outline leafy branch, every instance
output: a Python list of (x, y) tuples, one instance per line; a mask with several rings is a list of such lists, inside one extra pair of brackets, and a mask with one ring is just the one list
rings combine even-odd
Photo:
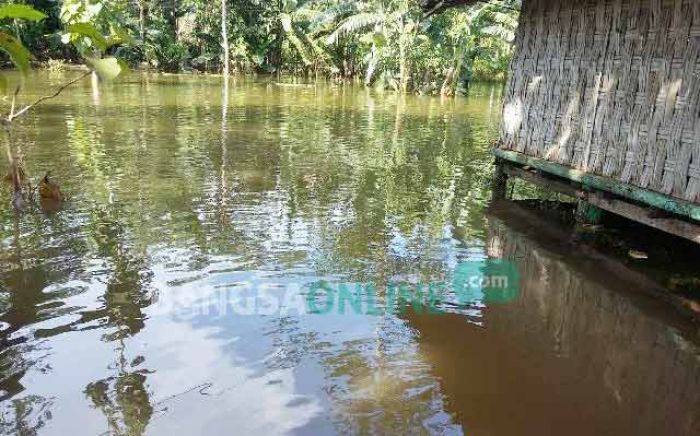
[(88, 70), (76, 78), (60, 86), (54, 93), (40, 97), (33, 102), (27, 105), (15, 113), (14, 111), (16, 99), (16, 97), (21, 87), (16, 87), (16, 91), (13, 96), (10, 113), (5, 121), (10, 124), (14, 119), (19, 117), (31, 109), (44, 101), (54, 98), (60, 95), (62, 91), (86, 77), (92, 73), (92, 71)]
[[(82, 55), (88, 70), (57, 88), (53, 93), (42, 96), (16, 111), (21, 85), (16, 86), (12, 97), (8, 116), (0, 117), (0, 122), (4, 128), (5, 144), (10, 170), (8, 178), (13, 187), (13, 196), (12, 203), (17, 210), (22, 209), (25, 199), (33, 200), (35, 190), (38, 189), (42, 197), (60, 201), (64, 198), (58, 186), (50, 181), (47, 174), (36, 188), (32, 188), (31, 182), (26, 178), (23, 163), (12, 151), (11, 128), (13, 121), (45, 101), (57, 97), (66, 89), (91, 74), (95, 74), (102, 80), (112, 80), (126, 70), (125, 66), (113, 57), (104, 57), (106, 51), (112, 46), (128, 42), (129, 36), (122, 33), (106, 37), (88, 22), (72, 23), (66, 29), (67, 35)], [(0, 51), (5, 52), (16, 69), (25, 77), (31, 66), (31, 54), (20, 39), (4, 31), (0, 28)], [(22, 4), (6, 4), (0, 7), (0, 22), (5, 19), (14, 20), (15, 24), (18, 20), (39, 22), (46, 18), (46, 14), (36, 10), (30, 6)], [(4, 76), (0, 74), (0, 90), (4, 89), (7, 82)]]

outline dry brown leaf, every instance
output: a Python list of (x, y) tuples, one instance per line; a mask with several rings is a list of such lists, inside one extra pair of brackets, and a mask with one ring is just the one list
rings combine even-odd
[(48, 172), (39, 184), (38, 188), (41, 198), (45, 199), (49, 199), (59, 201), (63, 201), (64, 197), (58, 185), (50, 180)]

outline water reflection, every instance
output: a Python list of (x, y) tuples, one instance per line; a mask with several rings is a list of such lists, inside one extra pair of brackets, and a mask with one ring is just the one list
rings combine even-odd
[(127, 372), (115, 377), (90, 383), (85, 389), (85, 393), (95, 408), (101, 411), (107, 419), (108, 425), (108, 433), (115, 435), (144, 435), (154, 411), (147, 391), (145, 375), (137, 372)]
[(465, 323), (462, 316), (426, 317), (411, 315), (408, 320), (420, 331), (419, 341), (421, 351), (433, 365), (434, 374), (441, 380), (441, 388), (462, 425), (477, 434), (579, 434), (692, 435), (700, 432), (700, 351), (697, 327), (642, 291), (655, 285), (650, 280), (630, 270), (617, 260), (594, 258), (580, 251), (575, 258), (567, 255), (571, 248), (564, 232), (551, 229), (543, 233), (541, 216), (507, 204), (493, 208), (489, 221), (488, 254), (492, 257), (514, 259), (517, 263), (521, 276), (520, 297), (513, 304), (493, 305), (484, 309), (482, 327)]
[[(421, 318), (391, 315), (341, 314), (302, 316), (296, 313), (232, 315), (221, 312), (222, 296), (240, 296), (250, 282), (271, 289), (290, 287), (303, 299), (306, 285), (320, 281), (372, 283), (381, 291), (388, 282), (414, 283), (446, 280), (459, 262), (492, 256), (493, 238), (485, 214), (490, 174), (488, 146), (497, 125), (498, 87), (477, 88), (469, 99), (446, 100), (378, 94), (346, 86), (278, 87), (273, 82), (232, 79), (226, 87), (215, 77), (132, 75), (123, 83), (102, 87), (97, 105), (89, 82), (43, 107), (18, 130), (33, 175), (51, 170), (71, 200), (59, 214), (15, 216), (8, 208), (0, 208), (0, 411), (3, 432), (26, 427), (26, 434), (215, 434), (234, 429), (241, 433), (280, 433), (417, 432), (459, 434), (479, 427), (497, 435), (503, 428), (491, 421), (520, 398), (516, 376), (545, 375), (541, 362), (551, 362), (551, 384), (532, 384), (545, 395), (576, 395), (579, 389), (568, 377), (552, 360), (573, 358), (581, 368), (595, 356), (565, 352), (588, 340), (575, 335), (565, 341), (565, 325), (557, 324), (560, 348), (540, 347), (526, 355), (515, 354), (517, 340), (533, 342), (532, 336), (517, 331), (521, 315), (542, 305), (528, 293), (514, 306), (455, 308), (453, 316)], [(509, 355), (505, 380), (483, 376), (481, 384), (490, 401), (462, 402), (473, 385), (454, 379), (462, 365), (493, 366), (493, 347)], [(609, 422), (609, 412), (590, 408), (590, 422)], [(444, 339), (448, 353), (432, 352), (432, 335)], [(687, 377), (697, 377), (698, 364), (683, 360)], [(522, 416), (548, 416), (520, 403)], [(493, 340), (485, 341), (472, 332), (494, 331)], [(30, 83), (59, 82), (61, 77), (41, 77)], [(558, 277), (571, 277), (571, 266), (561, 266)], [(661, 370), (636, 360), (651, 375)], [(657, 329), (671, 329), (671, 323), (658, 322)], [(570, 416), (556, 408), (549, 416)], [(607, 289), (591, 289), (603, 299)]]
[(52, 402), (42, 397), (29, 395), (21, 398), (12, 399), (6, 403), (0, 411), (0, 431), (4, 434), (29, 435), (35, 435), (40, 433), (46, 422), (50, 420), (52, 416), (51, 411)]

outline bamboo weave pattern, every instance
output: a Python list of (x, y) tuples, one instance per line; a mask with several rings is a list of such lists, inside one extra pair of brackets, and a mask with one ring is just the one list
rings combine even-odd
[(585, 0), (581, 1), (525, 0), (516, 41), (516, 50), (505, 95), (501, 147), (517, 151), (697, 203), (700, 195), (700, 0)]

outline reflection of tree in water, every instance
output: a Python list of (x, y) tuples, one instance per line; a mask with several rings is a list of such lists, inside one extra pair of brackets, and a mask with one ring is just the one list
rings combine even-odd
[(39, 332), (46, 336), (54, 333), (50, 331), (25, 332), (25, 328), (39, 319), (46, 319), (53, 316), (52, 310), (41, 310), (42, 306), (55, 297), (43, 291), (49, 282), (43, 267), (36, 267), (26, 270), (20, 267), (2, 275), (0, 283), (0, 290), (7, 288), (7, 299), (0, 304), (0, 319), (3, 324), (3, 329), (0, 333), (0, 400), (8, 399), (21, 392), (25, 389), (21, 381), (29, 369), (41, 367), (46, 351), (42, 347), (41, 341), (35, 339)]
[(38, 434), (40, 430), (51, 417), (50, 409), (52, 402), (40, 396), (32, 395), (6, 402), (0, 409), (0, 434), (11, 434), (19, 436), (33, 436)]
[[(64, 119), (72, 171), (89, 200), (75, 198), (80, 216), (66, 220), (81, 227), (53, 233), (58, 236), (68, 234), (82, 244), (76, 252), (53, 245), (53, 252), (41, 253), (40, 258), (58, 262), (65, 271), (81, 271), (81, 259), (103, 259), (105, 266), (89, 273), (98, 279), (107, 278), (100, 308), (81, 311), (81, 319), (42, 334), (50, 335), (77, 329), (101, 329), (105, 341), (115, 345), (112, 372), (85, 387), (86, 396), (107, 418), (111, 428), (120, 433), (143, 433), (156, 405), (148, 400), (147, 371), (127, 353), (129, 339), (145, 327), (144, 309), (151, 303), (149, 259), (135, 247), (158, 246), (167, 235), (167, 246), (188, 247), (203, 255), (241, 253), (260, 258), (305, 263), (307, 253), (324, 268), (377, 277), (376, 268), (386, 256), (392, 230), (409, 235), (417, 225), (434, 230), (463, 219), (464, 198), (485, 197), (484, 171), (468, 170), (486, 162), (485, 142), (458, 116), (438, 107), (425, 111), (393, 100), (357, 95), (324, 99), (285, 92), (271, 100), (255, 92), (233, 92), (231, 109), (222, 104), (221, 125), (209, 102), (222, 97), (217, 89), (211, 94), (198, 78), (174, 94), (167, 86), (148, 93), (143, 86), (129, 86), (123, 90), (142, 104), (147, 93), (150, 105), (100, 108), (107, 117), (94, 117), (91, 107), (77, 105)], [(277, 340), (287, 356), (276, 363), (298, 362), (303, 355), (317, 355), (344, 383), (338, 383), (337, 403), (356, 414), (362, 408), (380, 410), (373, 397), (385, 391), (411, 389), (401, 378), (401, 372), (390, 363), (402, 356), (399, 351), (387, 350), (381, 342), (387, 327), (377, 326), (377, 336), (331, 349), (318, 335), (288, 324)], [(13, 307), (27, 306), (26, 327), (60, 306), (48, 309), (41, 291), (46, 285), (66, 282), (66, 276), (52, 276), (33, 267), (24, 274), (43, 277)], [(270, 240), (275, 219), (288, 226), (278, 251), (267, 250), (262, 243)], [(296, 223), (313, 225), (318, 234), (310, 243), (297, 235)], [(372, 427), (378, 418), (357, 417), (348, 427)], [(36, 357), (15, 347), (13, 362)], [(383, 374), (374, 384), (366, 375), (375, 370)], [(109, 205), (90, 210), (92, 202)], [(11, 285), (12, 291), (27, 286)], [(0, 267), (5, 260), (0, 252)]]
[[(117, 342), (118, 359), (116, 364), (118, 375), (89, 384), (85, 393), (95, 406), (104, 412), (112, 429), (118, 434), (142, 434), (153, 412), (145, 385), (147, 370), (130, 370), (143, 362), (143, 357), (126, 364), (124, 340), (140, 331), (144, 326), (144, 308), (151, 303), (152, 297), (147, 288), (150, 277), (143, 257), (131, 253), (125, 232), (114, 213), (96, 209), (87, 228), (100, 256), (111, 261), (112, 275), (108, 281), (101, 309), (82, 312), (78, 321), (50, 329), (41, 329), (25, 334), (18, 334), (22, 329), (42, 320), (50, 319), (76, 309), (62, 307), (63, 303), (51, 303), (68, 297), (74, 290), (44, 291), (49, 284), (64, 282), (73, 262), (66, 260), (57, 272), (42, 264), (32, 265), (34, 259), (51, 257), (40, 235), (51, 234), (45, 227), (32, 233), (31, 237), (39, 240), (20, 240), (18, 227), (15, 233), (14, 252), (10, 260), (14, 267), (0, 277), (0, 288), (6, 296), (0, 303), (0, 318), (4, 327), (0, 335), (0, 400), (8, 400), (24, 390), (21, 380), (29, 369), (42, 370), (41, 363), (44, 352), (37, 338), (46, 338), (98, 320), (103, 328), (114, 327), (115, 331), (104, 335), (104, 340)], [(26, 396), (6, 401), (0, 409), (0, 431), (22, 435), (35, 434), (51, 416), (49, 409), (51, 401), (37, 396)]]
[(102, 328), (114, 328), (114, 331), (105, 335), (105, 340), (110, 341), (122, 339), (136, 334), (144, 328), (145, 315), (142, 310), (147, 307), (153, 302), (154, 296), (148, 288), (152, 275), (148, 268), (148, 263), (146, 258), (131, 248), (125, 228), (119, 219), (118, 212), (99, 209), (95, 209), (93, 213), (93, 219), (88, 226), (97, 249), (97, 254), (110, 264), (109, 268), (112, 272), (112, 276), (107, 280), (105, 293), (102, 298), (103, 306), (95, 310), (82, 312), (81, 324), (99, 320)]
[(144, 433), (153, 413), (153, 408), (146, 385), (148, 370), (134, 370), (143, 364), (144, 359), (141, 355), (129, 363), (126, 357), (126, 340), (140, 332), (145, 325), (145, 315), (142, 310), (151, 304), (153, 296), (148, 287), (152, 275), (148, 270), (148, 263), (144, 256), (135, 254), (128, 241), (128, 235), (119, 220), (118, 212), (114, 209), (108, 210), (96, 209), (90, 227), (98, 252), (102, 258), (110, 261), (113, 272), (106, 285), (102, 308), (82, 313), (81, 323), (88, 323), (99, 319), (101, 327), (112, 331), (104, 334), (104, 340), (115, 343), (116, 361), (114, 365), (116, 375), (87, 384), (85, 394), (92, 404), (106, 416), (110, 434), (125, 435), (140, 435)]
[[(462, 171), (475, 163), (467, 148), (449, 136), (456, 134), (448, 130), (449, 123), (441, 119), (427, 120), (436, 129), (425, 129), (408, 138), (402, 138), (399, 132), (406, 123), (402, 105), (400, 101), (392, 118), (367, 118), (365, 127), (348, 129), (365, 136), (357, 142), (368, 146), (340, 152), (343, 161), (326, 161), (308, 165), (308, 159), (338, 154), (337, 150), (304, 154), (304, 162), (285, 162), (287, 184), (290, 194), (292, 211), (318, 207), (318, 199), (342, 202), (344, 178), (353, 177), (351, 217), (334, 237), (324, 237), (337, 242), (324, 256), (332, 257), (334, 266), (345, 265), (357, 276), (357, 260), (366, 259), (364, 275), (385, 284), (403, 265), (390, 255), (391, 238), (387, 228), (393, 217), (404, 217), (399, 229), (409, 233), (417, 226), (424, 225), (431, 234), (441, 231), (443, 225), (460, 219), (461, 199), (485, 198), (486, 183), (478, 178), (485, 175), (475, 171)], [(307, 332), (293, 319), (280, 319), (269, 334), (274, 335), (274, 344), (278, 351), (268, 364), (275, 368), (296, 366), (306, 356), (315, 355), (327, 369), (326, 391), (336, 406), (335, 421), (342, 433), (411, 433), (418, 428), (440, 432), (452, 428), (451, 417), (444, 412), (438, 385), (426, 364), (417, 359), (412, 333), (401, 319), (388, 315), (372, 319), (373, 331), (364, 338), (335, 345), (313, 332)], [(333, 121), (333, 129), (344, 122), (351, 124), (362, 121), (351, 113)], [(420, 147), (432, 140), (437, 129), (443, 132), (442, 147)], [(327, 136), (339, 135), (321, 126), (314, 126), (313, 130)], [(314, 141), (313, 145), (344, 146), (334, 141)], [(289, 132), (303, 132), (302, 122), (308, 124), (309, 120), (299, 120), (300, 128), (289, 128)], [(425, 276), (435, 272), (424, 268), (420, 267)], [(308, 181), (323, 180), (318, 186)], [(412, 263), (410, 270), (416, 272), (416, 264)], [(330, 187), (338, 192), (323, 192)], [(294, 159), (293, 153), (287, 153), (288, 159)], [(321, 228), (323, 234), (330, 229)]]
[[(0, 238), (12, 241), (9, 249), (0, 252), (0, 287), (0, 429), (2, 434), (35, 434), (51, 416), (49, 409), (52, 403), (49, 399), (34, 395), (27, 395), (21, 398), (15, 398), (26, 389), (22, 381), (28, 371), (33, 370), (45, 372), (50, 370), (44, 359), (49, 353), (42, 339), (64, 332), (67, 326), (33, 330), (29, 328), (34, 323), (58, 317), (75, 310), (70, 307), (65, 307), (61, 300), (71, 295), (76, 289), (64, 289), (47, 292), (49, 284), (64, 281), (76, 264), (83, 249), (67, 227), (68, 220), (57, 217), (44, 218), (30, 215), (21, 217), (8, 215), (6, 210), (0, 213), (0, 219), (14, 223), (7, 234), (0, 233)], [(59, 264), (49, 264), (40, 260), (52, 257), (57, 249), (65, 254), (65, 260)], [(50, 245), (46, 242), (49, 238), (53, 238)]]
[(110, 435), (143, 435), (154, 411), (146, 386), (147, 377), (145, 372), (125, 372), (118, 375), (91, 383), (85, 388), (85, 394), (97, 409), (101, 411), (107, 418)]
[(354, 105), (328, 107), (323, 116), (313, 117), (292, 110), (281, 122), (281, 185), (288, 194), (288, 213), (304, 217), (327, 213), (327, 219), (315, 224), (322, 255), (315, 259), (316, 267), (355, 272), (372, 266), (378, 250), (386, 248), (387, 232), (396, 231), (408, 236), (417, 229), (433, 238), (441, 236), (445, 226), (455, 226), (455, 232), (470, 237), (483, 235), (483, 213), (473, 204), (485, 204), (488, 197), (488, 169), (487, 136), (480, 133), (478, 123), (473, 128), (455, 115), (438, 110), (416, 115), (402, 98), (398, 98), (388, 107), (374, 110), (374, 105), (386, 102), (367, 97), (368, 111), (358, 111)]
[(384, 433), (408, 434), (420, 429), (443, 432), (450, 424), (450, 419), (443, 411), (443, 406), (438, 384), (429, 371), (428, 365), (418, 359), (412, 334), (403, 321), (393, 317), (382, 317), (375, 320), (374, 337), (345, 342), (337, 352), (327, 355), (323, 361), (330, 379), (326, 390), (337, 406), (336, 423), (343, 433), (357, 433), (361, 434)]
[(407, 325), (405, 321), (392, 315), (373, 318), (359, 317), (356, 322), (369, 324), (366, 333), (357, 339), (340, 342), (311, 328), (306, 328), (297, 317), (285, 317), (271, 321), (265, 334), (271, 337), (276, 353), (266, 360), (266, 367), (273, 370), (294, 368), (309, 360), (317, 362), (325, 368), (326, 380), (323, 388), (331, 401), (333, 421), (340, 433), (380, 434), (391, 433), (413, 433), (417, 428), (426, 431), (443, 432), (455, 428), (450, 415), (445, 413), (438, 383), (431, 373), (429, 365), (418, 357), (413, 331)]

